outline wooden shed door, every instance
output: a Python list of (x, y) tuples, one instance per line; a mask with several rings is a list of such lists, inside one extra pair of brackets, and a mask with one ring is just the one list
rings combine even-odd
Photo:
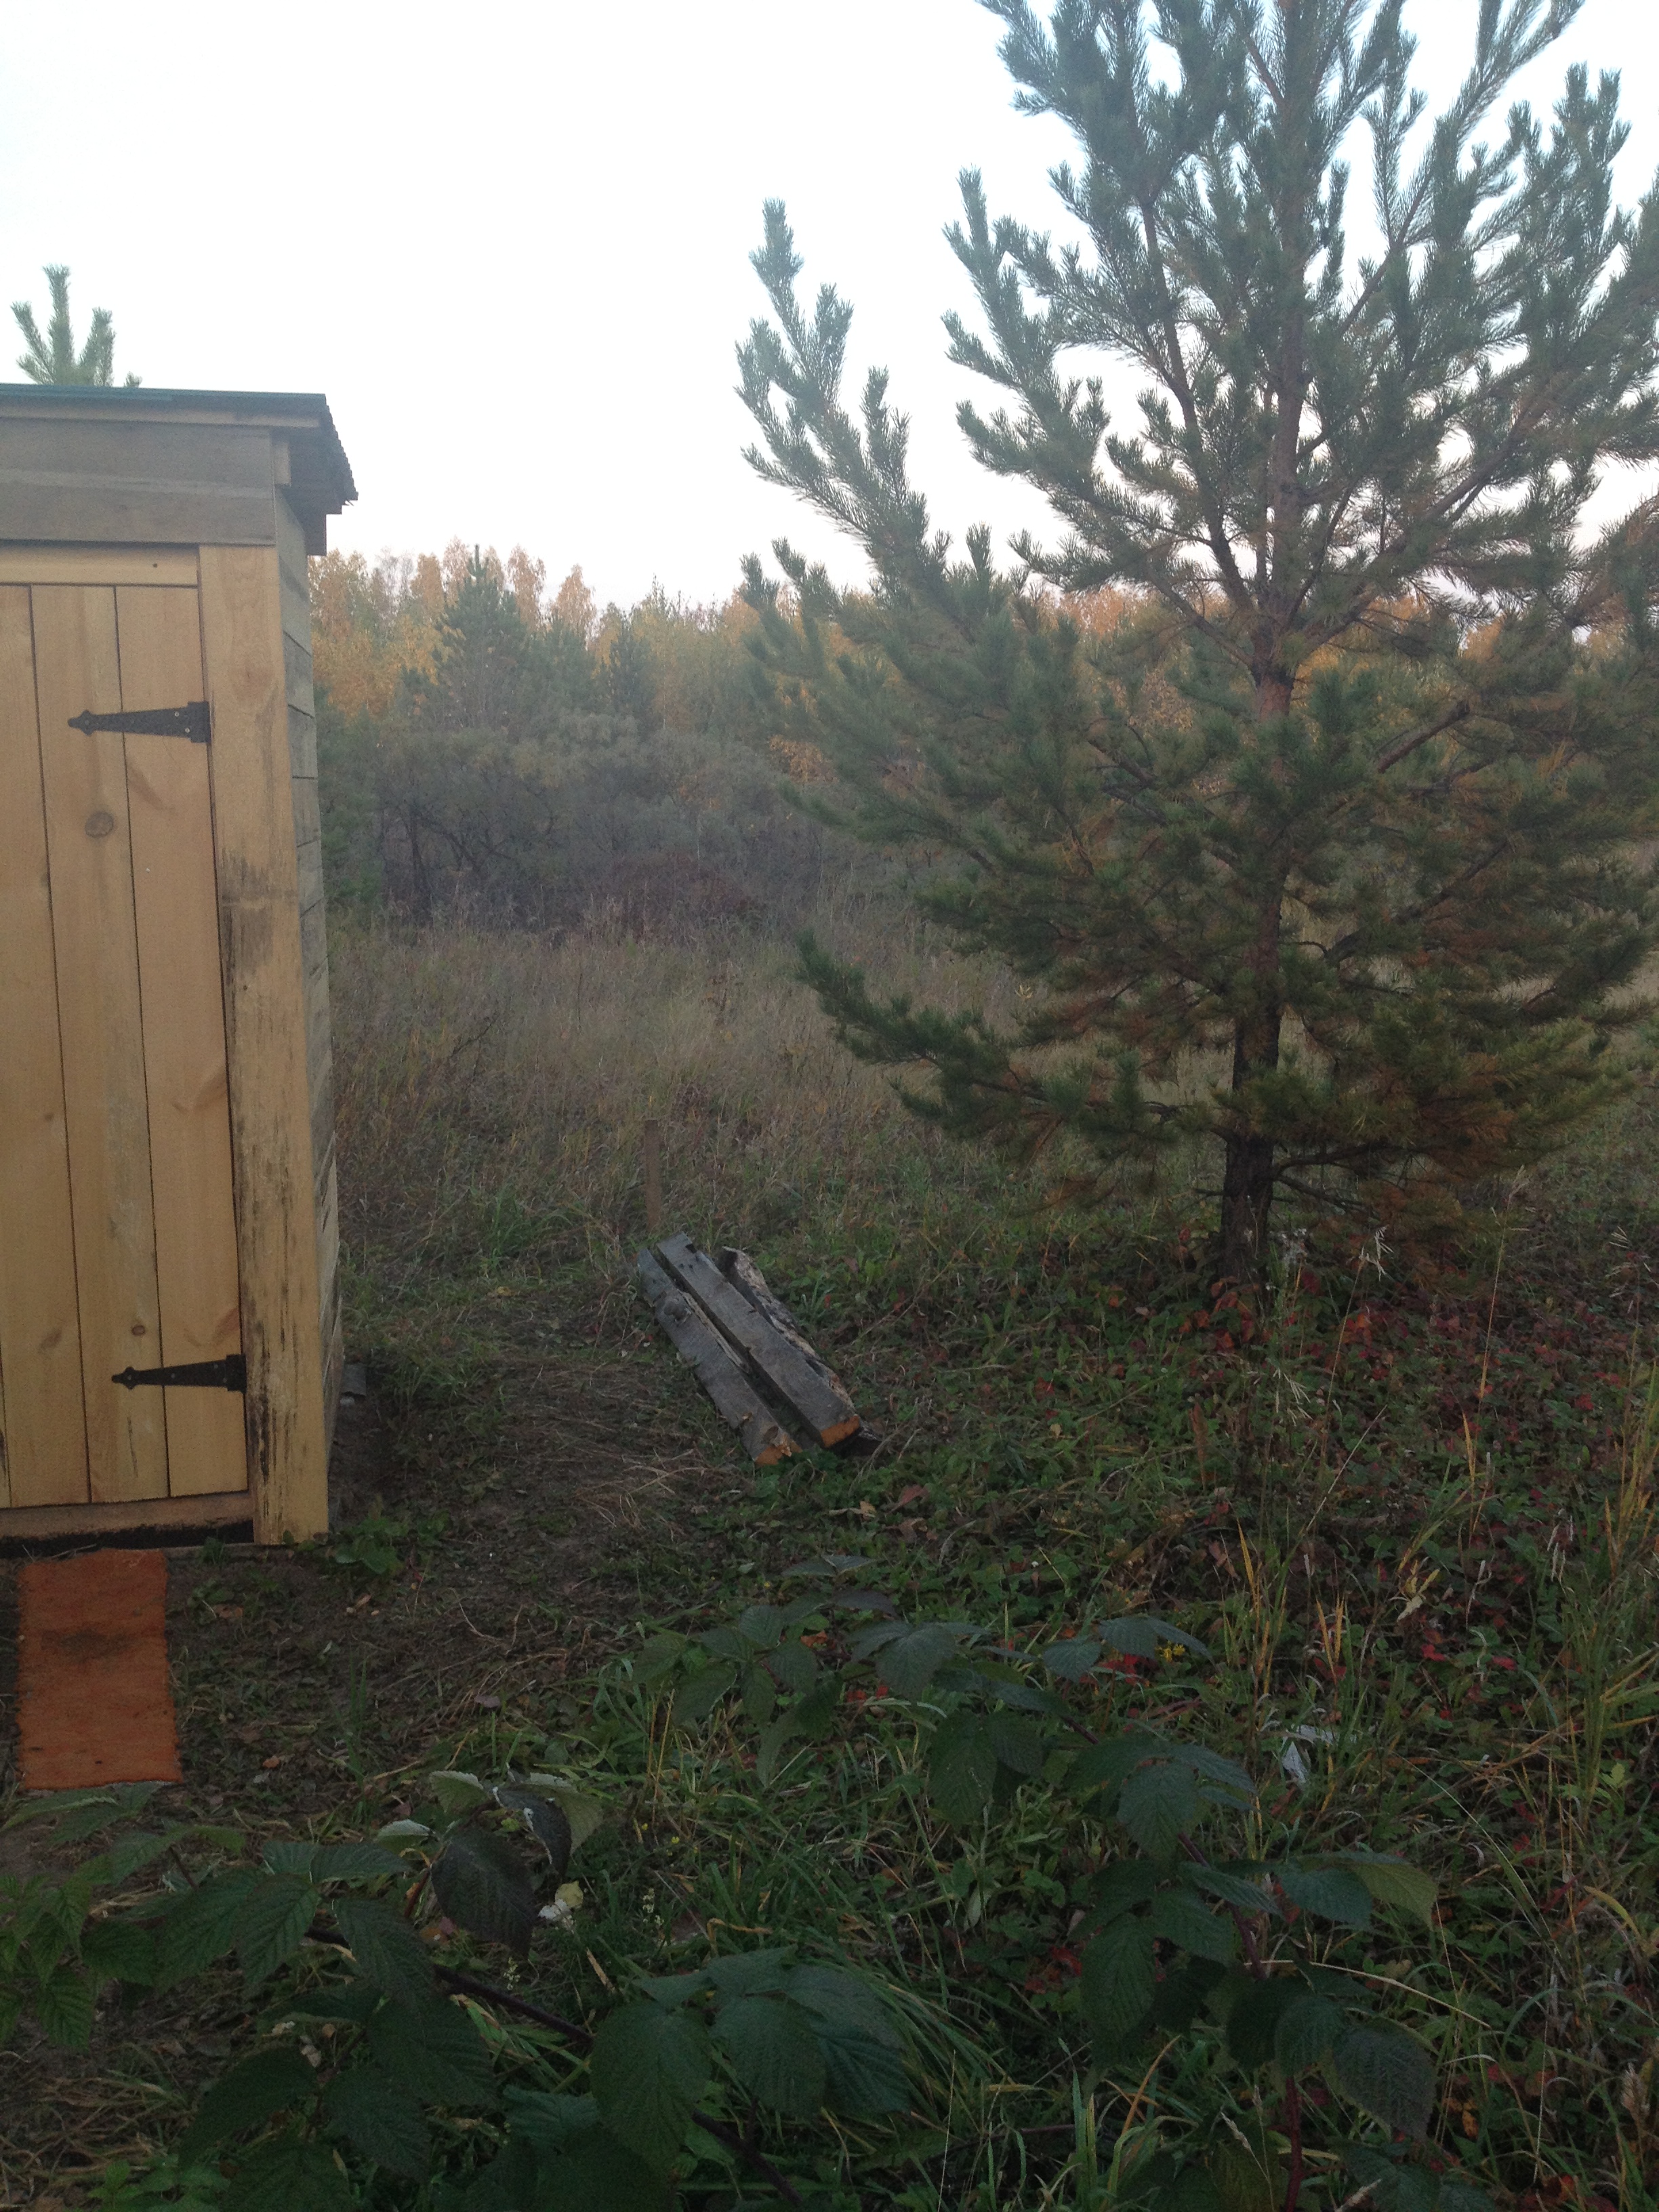
[(181, 586), (0, 585), (0, 1504), (25, 1507), (197, 1496), (247, 1486), (242, 1398), (222, 1389), (121, 1388), (112, 1378), (124, 1370), (217, 1361), (241, 1348), (208, 745), (179, 736), (70, 729), (71, 717), (179, 706), (204, 696), (197, 590)]

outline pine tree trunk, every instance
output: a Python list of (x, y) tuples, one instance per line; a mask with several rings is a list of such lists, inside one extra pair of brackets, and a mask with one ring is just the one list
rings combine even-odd
[[(1221, 1273), (1240, 1285), (1265, 1281), (1268, 1250), (1268, 1229), (1274, 1185), (1275, 1147), (1273, 1139), (1252, 1127), (1248, 1107), (1241, 1115), (1240, 1124), (1225, 1139), (1221, 1220)], [(1255, 1007), (1236, 1024), (1231, 1088), (1236, 1100), (1259, 1077), (1271, 1073), (1279, 1064), (1284, 1012), (1277, 985), (1282, 892), (1273, 895), (1261, 915), (1258, 940), (1250, 963), (1261, 994)]]
[[(1266, 1280), (1268, 1231), (1274, 1184), (1275, 1147), (1273, 1139), (1250, 1129), (1247, 1114), (1241, 1126), (1225, 1138), (1220, 1231), (1220, 1273), (1237, 1285), (1256, 1285)], [(1283, 882), (1266, 897), (1259, 917), (1257, 939), (1246, 964), (1255, 978), (1258, 994), (1255, 1005), (1235, 1026), (1231, 1088), (1236, 1097), (1257, 1077), (1278, 1067), (1284, 1012), (1278, 981)], [(1270, 629), (1264, 636), (1255, 675), (1255, 715), (1258, 726), (1291, 711), (1294, 678), (1280, 659), (1279, 637)]]
[(1268, 1248), (1267, 1238), (1273, 1186), (1274, 1148), (1272, 1139), (1249, 1133), (1229, 1137), (1225, 1142), (1222, 1201), (1220, 1273), (1237, 1285), (1254, 1285), (1265, 1278)]

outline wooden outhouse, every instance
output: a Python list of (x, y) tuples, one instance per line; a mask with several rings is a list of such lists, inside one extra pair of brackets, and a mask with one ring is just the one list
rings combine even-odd
[(328, 1002), (306, 555), (324, 551), (326, 518), (355, 495), (348, 462), (320, 396), (0, 385), (0, 1538), (251, 1522), (257, 1540), (307, 1539), (327, 1527), (327, 1451), (342, 1371)]

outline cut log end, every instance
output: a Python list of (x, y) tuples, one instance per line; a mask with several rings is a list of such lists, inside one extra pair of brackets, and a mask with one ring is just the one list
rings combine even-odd
[(819, 1434), (821, 1443), (826, 1447), (834, 1447), (858, 1433), (862, 1425), (856, 1413), (853, 1418), (839, 1422), (820, 1430)]
[(759, 1466), (775, 1465), (794, 1454), (795, 1448), (790, 1437), (775, 1420), (752, 1416), (743, 1432), (743, 1441), (753, 1462)]

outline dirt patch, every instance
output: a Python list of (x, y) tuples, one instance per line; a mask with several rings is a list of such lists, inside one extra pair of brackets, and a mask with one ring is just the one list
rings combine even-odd
[[(362, 1833), (398, 1814), (414, 1778), (432, 1763), (465, 1756), (468, 1743), (556, 1727), (562, 1686), (632, 1634), (643, 1595), (676, 1562), (696, 1589), (706, 1542), (696, 1522), (708, 1498), (747, 1480), (683, 1370), (636, 1334), (596, 1344), (549, 1334), (527, 1310), (517, 1316), (479, 1394), (443, 1408), (396, 1405), (373, 1395), (343, 1407), (331, 1472), (336, 1529), (329, 1545), (294, 1551), (211, 1543), (170, 1559), (168, 1641), (185, 1782), (162, 1796), (169, 1817), (232, 1820), (255, 1838)], [(82, 2203), (81, 2180), (115, 2154), (139, 2151), (172, 2132), (250, 2023), (239, 1983), (231, 1976), (123, 2010), (110, 1992), (87, 2053), (58, 2052), (25, 2028), (8, 2054), (0, 2118), (0, 2206)], [(8, 1784), (15, 1733), (15, 1623), (13, 1562), (0, 1562), (0, 1681)], [(0, 1838), (0, 1875), (48, 1870), (35, 1829)], [(396, 1554), (392, 1571), (378, 1574), (348, 1557), (364, 1523)]]

